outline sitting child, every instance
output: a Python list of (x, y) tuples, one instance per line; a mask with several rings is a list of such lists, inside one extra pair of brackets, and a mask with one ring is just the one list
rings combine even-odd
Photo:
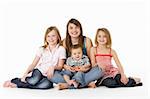
[[(141, 83), (140, 78), (131, 77), (127, 77), (124, 72), (123, 66), (122, 66), (120, 61), (115, 50), (111, 48), (112, 43), (111, 42), (111, 36), (109, 31), (105, 28), (99, 28), (97, 31), (95, 39), (95, 42), (96, 46), (91, 48), (91, 62), (92, 66), (95, 66), (96, 63), (103, 71), (103, 75), (102, 79), (100, 79), (96, 82), (96, 86), (92, 82), (93, 86), (93, 87), (99, 86), (105, 86), (111, 88), (123, 87), (127, 87), (142, 86), (142, 81)], [(117, 66), (117, 68), (113, 66), (112, 62), (112, 58), (113, 59)]]
[[(70, 66), (70, 68), (64, 70), (63, 72), (64, 78), (67, 83), (66, 89), (67, 87), (68, 89), (70, 85), (71, 86), (75, 88), (77, 88), (79, 84), (80, 83), (76, 81), (77, 73), (78, 72), (85, 72), (89, 70), (90, 64), (88, 57), (85, 55), (83, 55), (82, 48), (79, 44), (77, 45), (75, 45), (71, 46), (71, 57), (68, 57), (66, 63), (66, 65)], [(64, 89), (63, 84), (64, 83), (60, 83), (59, 85), (59, 89)]]
[(11, 80), (6, 81), (3, 86), (5, 87), (18, 88), (23, 88), (40, 89), (48, 89), (53, 88), (53, 83), (64, 82), (63, 77), (59, 76), (59, 70), (60, 72), (64, 64), (66, 57), (66, 52), (64, 47), (62, 46), (60, 46), (61, 38), (60, 34), (56, 26), (50, 26), (46, 31), (44, 39), (44, 46), (40, 47), (32, 63), (27, 69), (22, 78), (15, 78)]

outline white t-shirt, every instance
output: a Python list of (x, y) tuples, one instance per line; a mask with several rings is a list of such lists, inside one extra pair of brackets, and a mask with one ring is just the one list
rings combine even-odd
[(39, 50), (38, 50), (36, 55), (41, 58), (40, 59), (40, 60), (37, 66), (37, 67), (41, 72), (44, 76), (47, 71), (50, 65), (51, 66), (56, 66), (60, 58), (61, 59), (66, 59), (66, 51), (64, 47), (59, 45), (58, 43), (57, 46), (51, 51), (50, 52), (49, 47), (46, 48), (40, 47)]

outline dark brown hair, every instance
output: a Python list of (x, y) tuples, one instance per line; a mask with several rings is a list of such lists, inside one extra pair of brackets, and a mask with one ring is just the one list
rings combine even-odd
[(70, 50), (75, 49), (81, 48), (82, 50), (82, 46), (79, 44), (75, 44), (77, 45), (72, 45), (71, 48), (72, 49)]
[(71, 53), (70, 52), (72, 44), (71, 37), (68, 32), (68, 27), (71, 22), (73, 24), (80, 28), (81, 34), (80, 32), (78, 44), (80, 44), (83, 49), (83, 47), (84, 43), (83, 45), (84, 41), (83, 32), (82, 27), (80, 23), (77, 19), (72, 18), (72, 19), (69, 20), (67, 24), (66, 31), (66, 36), (65, 43), (68, 54), (69, 57)]

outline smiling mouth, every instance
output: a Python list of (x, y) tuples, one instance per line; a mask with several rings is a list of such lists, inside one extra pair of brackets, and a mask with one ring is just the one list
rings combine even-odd
[(75, 33), (71, 33), (74, 35), (78, 34), (76, 31)]
[(48, 41), (52, 43), (55, 41)]
[(101, 41), (99, 42), (103, 42), (105, 41)]
[(78, 59), (80, 57), (75, 57)]

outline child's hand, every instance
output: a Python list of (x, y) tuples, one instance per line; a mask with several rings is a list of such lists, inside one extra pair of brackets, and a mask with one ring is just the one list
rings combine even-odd
[(46, 74), (47, 74), (47, 78), (50, 79), (53, 77), (54, 71), (54, 66), (50, 66)]
[(73, 67), (75, 71), (79, 71), (80, 70), (80, 66), (77, 66)]
[(74, 67), (69, 66), (68, 70), (69, 68), (69, 71), (74, 72), (76, 71)]
[(85, 69), (85, 68), (81, 66), (77, 66), (75, 70), (79, 72), (83, 72)]
[(125, 75), (121, 75), (121, 82), (126, 85), (128, 83), (128, 79)]

